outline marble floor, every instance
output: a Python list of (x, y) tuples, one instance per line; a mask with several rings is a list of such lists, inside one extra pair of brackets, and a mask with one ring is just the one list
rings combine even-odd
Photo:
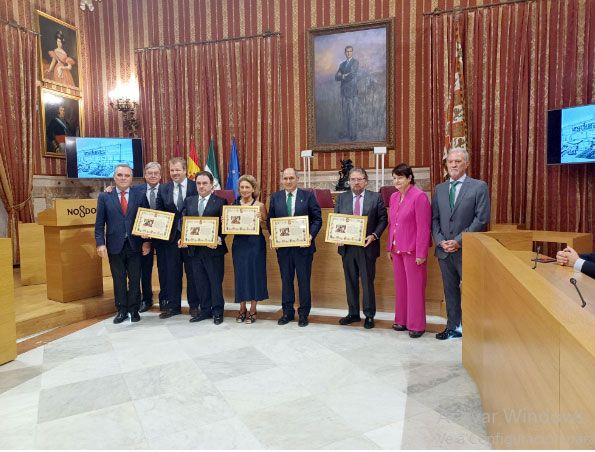
[(0, 367), (0, 449), (490, 449), (477, 388), (461, 364), (461, 340), (436, 341), (431, 333), (412, 341), (407, 334), (386, 330), (312, 323), (306, 328), (299, 328), (295, 322), (279, 327), (274, 321), (259, 320), (253, 325), (238, 324), (228, 316), (219, 327), (208, 321), (191, 324), (183, 314), (163, 321), (153, 312), (144, 314), (141, 322), (115, 325), (108, 319), (18, 356), (17, 360)]

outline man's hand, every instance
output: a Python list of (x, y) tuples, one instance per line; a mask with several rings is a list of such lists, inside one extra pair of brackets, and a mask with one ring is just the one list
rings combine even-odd
[(104, 192), (109, 193), (111, 193), (113, 191), (114, 187), (115, 186), (109, 185), (106, 188), (105, 186)]
[(440, 245), (443, 249), (445, 252), (450, 253), (456, 252), (460, 247), (459, 243), (455, 240), (445, 240), (440, 243)]
[(387, 252), (387, 256), (389, 261), (392, 261), (392, 254), (389, 250), (389, 252)]
[(178, 248), (187, 248), (188, 246), (189, 245), (182, 244), (182, 242), (180, 238), (178, 241)]
[(151, 243), (149, 242), (144, 242), (142, 245), (142, 254), (143, 256), (148, 255), (151, 251)]
[(565, 265), (573, 267), (576, 261), (579, 257), (577, 252), (571, 247), (568, 247), (563, 250), (558, 252), (556, 255), (557, 264), (561, 265)]
[(211, 249), (216, 249), (218, 245), (214, 244), (210, 244), (206, 246)]
[(97, 249), (97, 253), (100, 258), (106, 258), (108, 254), (107, 251), (107, 249), (105, 245), (99, 245), (101, 246), (97, 246), (96, 251)]
[(376, 237), (372, 234), (368, 236), (367, 236), (365, 240), (364, 248), (368, 246), (371, 243), (376, 240)]

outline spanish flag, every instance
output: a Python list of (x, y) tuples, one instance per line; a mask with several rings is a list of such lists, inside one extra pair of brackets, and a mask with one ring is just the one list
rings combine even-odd
[(187, 158), (187, 177), (192, 180), (195, 180), (195, 176), (197, 172), (201, 171), (201, 170), (198, 164), (198, 157), (194, 141), (191, 139), (190, 149)]

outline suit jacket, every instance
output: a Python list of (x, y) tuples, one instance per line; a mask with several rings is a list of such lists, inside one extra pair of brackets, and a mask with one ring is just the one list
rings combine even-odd
[(583, 254), (579, 255), (580, 257), (581, 258), (585, 260), (581, 269), (581, 272), (591, 277), (591, 278), (595, 278), (595, 253), (590, 253), (592, 254)]
[[(173, 198), (174, 190), (174, 181), (168, 181), (170, 182), (160, 184), (156, 200), (156, 209), (159, 210), (174, 213), (175, 215), (174, 223), (170, 234), (169, 243), (176, 243), (180, 237), (181, 225), (181, 212), (178, 212)], [(187, 180), (187, 187), (186, 198), (190, 196), (194, 196), (198, 194), (195, 183), (191, 180)]]
[[(356, 97), (358, 93), (357, 86), (357, 74), (359, 66), (358, 60), (352, 57), (349, 62), (346, 60), (341, 63), (335, 77), (335, 81), (341, 81), (341, 96), (344, 97), (351, 98)], [(348, 75), (344, 79), (343, 77), (344, 73)]]
[(427, 258), (429, 248), (431, 244), (431, 207), (427, 195), (421, 190), (415, 186), (411, 186), (408, 190), (402, 203), (400, 203), (400, 192), (396, 192), (391, 195), (390, 203), (388, 241), (387, 250), (391, 251), (393, 242), (396, 242), (396, 248), (401, 252), (410, 252), (414, 254), (416, 258)]
[[(222, 223), (221, 219), (223, 206), (227, 204), (226, 200), (215, 195), (211, 194), (207, 203), (204, 208), (203, 215), (205, 217), (219, 217), (219, 237), (221, 237), (221, 245), (218, 245), (215, 250), (205, 246), (189, 246), (188, 249), (190, 255), (201, 256), (222, 256), (228, 252), (228, 249), (225, 242), (225, 237), (222, 233)], [(199, 196), (199, 195), (186, 197), (183, 210), (182, 211), (182, 216), (200, 216), (198, 210)]]
[[(309, 218), (309, 231), (312, 238), (310, 247), (305, 248), (296, 247), (304, 253), (314, 253), (316, 250), (315, 243), (315, 239), (322, 225), (321, 210), (313, 192), (306, 191), (298, 188), (296, 195), (295, 203), (294, 216), (302, 216), (307, 215)], [(287, 211), (286, 192), (284, 190), (272, 193), (269, 206), (269, 219), (274, 218), (287, 217)], [(283, 252), (286, 250), (295, 248), (280, 248), (276, 252)], [(270, 221), (268, 221), (269, 226), (270, 231)]]
[(131, 234), (138, 209), (140, 207), (148, 208), (150, 206), (145, 195), (138, 190), (132, 189), (129, 190), (127, 211), (125, 216), (122, 210), (119, 197), (116, 188), (110, 193), (103, 192), (99, 194), (97, 205), (97, 209), (95, 227), (95, 236), (96, 246), (106, 245), (109, 254), (116, 254), (120, 253), (126, 240), (128, 240), (132, 249), (136, 251), (141, 251), (142, 247), (143, 239), (137, 236)]
[[(380, 254), (380, 244), (379, 240), (387, 225), (387, 211), (380, 193), (365, 190), (362, 211), (362, 215), (368, 217), (366, 232), (366, 236), (373, 234), (378, 238), (364, 249), (367, 256), (371, 258), (377, 258)], [(334, 211), (336, 213), (353, 215), (353, 194), (351, 190), (338, 196)], [(338, 253), (343, 256), (345, 253), (345, 247), (350, 245), (338, 246)]]
[(483, 181), (477, 180), (467, 176), (461, 187), (453, 209), (450, 208), (449, 195), (449, 180), (437, 185), (432, 200), (432, 235), (436, 246), (435, 255), (440, 259), (445, 259), (448, 254), (437, 245), (444, 240), (456, 240), (462, 247), (462, 232), (480, 232), (485, 230), (490, 221), (490, 203), (487, 184)]

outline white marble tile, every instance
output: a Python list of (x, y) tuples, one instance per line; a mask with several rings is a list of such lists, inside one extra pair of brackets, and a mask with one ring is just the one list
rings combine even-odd
[(81, 356), (62, 363), (42, 374), (42, 388), (48, 388), (81, 381), (117, 374), (122, 370), (114, 352), (85, 356)]
[(39, 396), (39, 392), (26, 392), (24, 393), (15, 393), (9, 394), (7, 393), (0, 395), (0, 437), (15, 429), (20, 429), (28, 427), (34, 427), (37, 423)]
[(185, 449), (206, 450), (219, 450), (223, 449), (232, 450), (242, 449), (240, 450), (263, 449), (263, 445), (256, 439), (240, 418), (236, 417), (227, 419), (204, 426), (168, 434), (162, 436), (149, 438), (149, 444), (152, 449), (170, 449), (181, 450)]
[(190, 430), (235, 416), (235, 412), (215, 388), (206, 389), (201, 395), (188, 396), (183, 392), (176, 394), (165, 394), (149, 398), (133, 401), (147, 438), (155, 438), (177, 432)]
[(200, 369), (211, 381), (216, 382), (224, 379), (231, 378), (256, 372), (274, 367), (276, 366), (270, 359), (254, 347), (243, 347), (238, 349), (225, 351), (195, 358), (195, 362)]
[(332, 359), (337, 357), (336, 353), (330, 350), (319, 342), (313, 340), (306, 336), (296, 340), (292, 338), (273, 341), (257, 344), (255, 347), (261, 352), (277, 364), (286, 364), (299, 362), (304, 360), (317, 359), (324, 361), (328, 359)]
[(297, 380), (290, 375), (278, 368), (273, 368), (262, 371), (252, 373), (248, 375), (223, 380), (215, 383), (215, 385), (231, 406), (238, 412), (244, 413), (285, 402), (308, 396), (312, 393), (297, 384)]
[(133, 405), (129, 402), (124, 404), (113, 406), (99, 410), (80, 414), (40, 424), (37, 426), (36, 449), (145, 449), (149, 447), (145, 439), (144, 433)]
[(149, 347), (139, 346), (131, 348), (117, 349), (115, 354), (122, 371), (126, 372), (148, 367), (152, 367), (167, 363), (186, 360), (190, 357), (180, 347), (177, 341), (173, 340), (168, 342), (155, 344)]
[(14, 449), (15, 450), (31, 450), (35, 448), (36, 430), (36, 425), (25, 425), (14, 428), (0, 431), (0, 450)]
[(81, 338), (76, 338), (66, 337), (60, 340), (49, 343), (45, 346), (43, 357), (43, 366), (44, 370), (50, 369), (62, 363), (78, 357), (104, 353), (109, 353), (114, 350), (107, 336), (103, 336), (97, 336)]
[(321, 449), (328, 450), (376, 450), (381, 448), (378, 445), (369, 439), (365, 437), (361, 436), (356, 436), (343, 439), (334, 442), (323, 446)]
[(4, 372), (23, 368), (41, 366), (43, 362), (44, 350), (44, 346), (40, 346), (29, 351), (25, 353), (19, 354), (16, 359), (6, 364), (0, 365), (0, 376)]
[(245, 341), (235, 335), (230, 333), (227, 329), (214, 330), (211, 326), (212, 324), (203, 327), (203, 323), (209, 321), (206, 320), (202, 322), (198, 322), (197, 330), (201, 334), (191, 337), (178, 340), (179, 348), (192, 358), (196, 357), (209, 355), (220, 352), (239, 349), (247, 345)]
[(15, 390), (15, 389), (23, 384), (40, 376), (42, 372), (42, 366), (32, 366), (30, 367), (20, 367), (8, 370), (0, 374), (0, 394)]
[(153, 348), (154, 346), (174, 340), (174, 337), (166, 326), (161, 324), (157, 324), (149, 326), (145, 325), (135, 324), (133, 328), (128, 328), (123, 331), (110, 332), (109, 339), (115, 350), (120, 351), (132, 348)]

